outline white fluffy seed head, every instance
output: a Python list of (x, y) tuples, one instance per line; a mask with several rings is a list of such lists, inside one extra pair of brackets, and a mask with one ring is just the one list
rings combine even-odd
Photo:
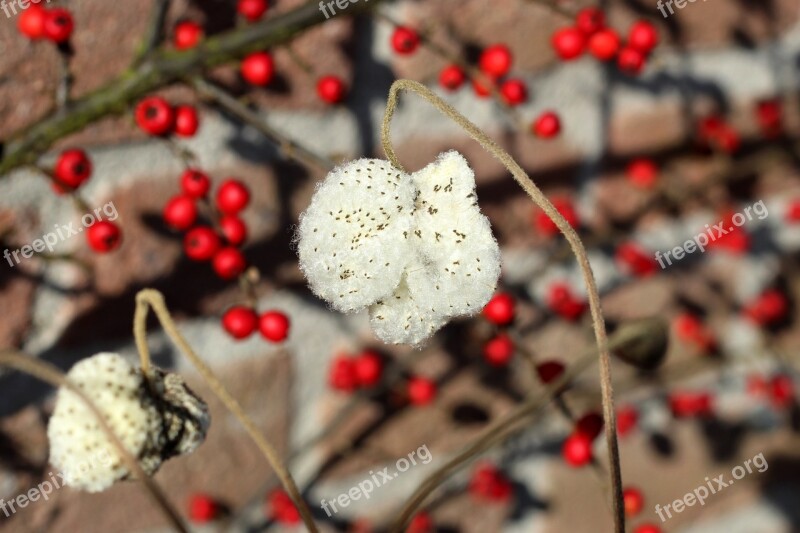
[[(434, 163), (411, 175), (396, 170), (387, 162), (379, 160), (360, 160), (335, 169), (317, 190), (311, 205), (302, 217), (298, 234), (300, 264), (314, 292), (342, 311), (353, 311), (369, 306), (371, 324), (377, 336), (387, 343), (420, 344), (453, 317), (478, 313), (494, 294), (500, 271), (500, 253), (488, 220), (479, 210), (473, 173), (464, 157), (453, 150), (439, 156)], [(352, 216), (362, 217), (354, 227)], [(372, 213), (365, 224), (363, 214)]]
[[(172, 456), (193, 450), (204, 439), (209, 423), (206, 404), (190, 391), (179, 376), (155, 369), (150, 373), (148, 382), (141, 371), (115, 353), (101, 353), (77, 363), (66, 377), (80, 388), (95, 404), (123, 445), (138, 461), (148, 476), (157, 471), (163, 461)], [(51, 463), (62, 472), (70, 486), (91, 492), (103, 491), (117, 481), (130, 477), (131, 473), (93, 414), (78, 396), (65, 387), (58, 392), (55, 408), (48, 425)]]
[(301, 268), (305, 274), (313, 291), (339, 311), (348, 312), (363, 308), (375, 302), (386, 294), (387, 285), (393, 288), (398, 285), (410, 251), (403, 236), (411, 231), (414, 189), (406, 174), (393, 168), (387, 161), (375, 159), (361, 159), (341, 166), (332, 171), (318, 188), (309, 207), (301, 218), (298, 233), (298, 249)]

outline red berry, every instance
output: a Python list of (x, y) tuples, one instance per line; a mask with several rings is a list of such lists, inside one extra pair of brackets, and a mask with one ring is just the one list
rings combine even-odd
[(359, 377), (357, 373), (355, 359), (343, 354), (333, 358), (329, 371), (328, 380), (329, 385), (335, 390), (349, 393), (355, 391), (359, 384)]
[(288, 337), (290, 328), (290, 322), (288, 317), (282, 312), (274, 310), (270, 310), (261, 315), (259, 321), (259, 332), (268, 340), (274, 342), (282, 342)]
[(604, 425), (604, 418), (598, 413), (594, 412), (590, 412), (581, 417), (575, 424), (575, 432), (586, 436), (593, 440), (601, 433)]
[(577, 467), (584, 466), (592, 461), (592, 440), (587, 436), (581, 433), (572, 433), (565, 441), (562, 448), (562, 454), (565, 460), (570, 466)]
[(597, 32), (590, 37), (588, 47), (591, 54), (601, 61), (609, 61), (615, 57), (619, 50), (620, 46), (620, 38), (616, 31), (612, 29), (604, 29)]
[(391, 44), (394, 50), (398, 53), (404, 55), (412, 54), (417, 48), (419, 44), (419, 37), (416, 31), (410, 28), (403, 26), (398, 26), (394, 31), (391, 38)]
[(250, 193), (248, 188), (241, 181), (234, 179), (226, 179), (220, 186), (217, 192), (216, 199), (216, 207), (223, 213), (227, 215), (234, 215), (246, 207), (250, 200)]
[(220, 507), (213, 498), (205, 494), (195, 494), (190, 497), (189, 504), (189, 516), (192, 521), (196, 523), (207, 523), (216, 519), (220, 513)]
[(783, 132), (782, 109), (782, 105), (780, 100), (775, 99), (758, 102), (756, 110), (756, 118), (764, 136), (771, 139), (777, 137)]
[(437, 387), (434, 381), (423, 377), (414, 376), (408, 379), (407, 392), (410, 403), (414, 405), (421, 406), (429, 404), (435, 399), (437, 392)]
[(249, 21), (252, 22), (258, 21), (268, 9), (268, 5), (267, 0), (238, 0), (237, 11)]
[(433, 520), (427, 513), (421, 512), (414, 516), (411, 520), (408, 527), (406, 529), (405, 533), (434, 533), (435, 529)]
[(678, 391), (673, 391), (668, 398), (670, 409), (675, 417), (682, 417), (703, 416), (709, 414), (712, 409), (712, 398), (710, 394), (706, 392)]
[(657, 165), (652, 159), (642, 158), (631, 161), (626, 168), (626, 176), (633, 185), (643, 188), (650, 188), (654, 186), (657, 180), (659, 171)]
[(548, 297), (548, 305), (552, 311), (564, 318), (573, 321), (578, 319), (584, 312), (586, 308), (586, 303), (575, 298), (566, 284), (557, 283), (550, 286)]
[(185, 105), (176, 107), (175, 112), (175, 134), (184, 137), (190, 137), (194, 136), (198, 129), (198, 124), (199, 124), (197, 111), (193, 106)]
[(266, 52), (257, 52), (249, 55), (242, 61), (241, 68), (242, 77), (250, 84), (258, 86), (265, 86), (269, 84), (273, 77), (274, 73), (274, 64), (271, 56)]
[(658, 269), (658, 264), (654, 258), (648, 253), (647, 253), (636, 244), (629, 242), (620, 244), (615, 253), (615, 259), (622, 267), (626, 271), (631, 275), (638, 277), (646, 277), (655, 273)]
[(93, 168), (91, 161), (85, 151), (78, 149), (70, 149), (62, 152), (57, 161), (54, 170), (54, 177), (59, 183), (67, 186), (73, 189), (78, 187), (83, 183), (91, 176)]
[(484, 345), (483, 351), (484, 359), (493, 366), (506, 366), (513, 356), (515, 349), (514, 343), (506, 334), (499, 334)]
[[(578, 216), (572, 201), (567, 198), (557, 198), (552, 200), (553, 205), (556, 209), (566, 220), (572, 228), (577, 228), (579, 224)], [(540, 210), (535, 213), (535, 225), (539, 232), (548, 238), (558, 234), (560, 231), (556, 225), (545, 212)]]
[(185, 50), (193, 48), (202, 40), (204, 33), (203, 29), (198, 23), (191, 21), (182, 21), (175, 26), (173, 38), (173, 42), (176, 49), (181, 50)]
[(283, 489), (276, 489), (267, 497), (267, 515), (273, 519), (277, 523), (288, 525), (296, 525), (301, 523), (302, 518), (290, 496)]
[(184, 251), (189, 258), (196, 261), (207, 261), (212, 259), (220, 248), (220, 240), (216, 233), (210, 228), (205, 226), (200, 226), (194, 228), (187, 233), (184, 238)]
[(46, 12), (46, 16), (44, 20), (43, 33), (46, 38), (57, 43), (63, 43), (69, 40), (74, 29), (74, 22), (71, 14), (68, 10), (61, 8), (55, 8)]
[(642, 511), (644, 504), (644, 498), (640, 490), (634, 487), (630, 487), (623, 490), (623, 497), (624, 507), (626, 516), (631, 517), (638, 515)]
[(258, 328), (259, 320), (258, 316), (252, 308), (243, 306), (234, 306), (227, 310), (222, 317), (222, 326), (229, 335), (235, 339), (240, 340), (248, 337)]
[(489, 80), (474, 78), (472, 82), (473, 89), (476, 95), (481, 98), (485, 98), (492, 94), (492, 88), (496, 88), (496, 83), (494, 79)]
[(194, 201), (191, 197), (184, 195), (179, 195), (170, 199), (165, 206), (162, 214), (163, 218), (167, 225), (177, 230), (186, 230), (193, 226), (197, 217), (197, 208)]
[(214, 256), (212, 260), (212, 266), (217, 275), (224, 280), (230, 280), (239, 276), (247, 268), (247, 263), (241, 251), (233, 247), (223, 247)]
[(770, 381), (769, 386), (770, 399), (776, 408), (784, 408), (790, 405), (794, 399), (794, 383), (791, 377), (783, 374), (775, 375)]
[(699, 318), (690, 313), (682, 313), (675, 318), (673, 323), (676, 335), (680, 339), (685, 342), (695, 344), (704, 352), (711, 352), (717, 344), (713, 334), (702, 322)]
[(624, 46), (619, 52), (617, 63), (619, 69), (624, 73), (635, 76), (642, 72), (645, 62), (645, 56), (639, 51), (629, 46)]
[(174, 110), (165, 99), (157, 96), (147, 97), (140, 101), (135, 110), (135, 118), (138, 125), (142, 130), (151, 135), (158, 136), (166, 134), (171, 130), (174, 124)]
[(778, 289), (773, 289), (765, 292), (759, 296), (745, 307), (743, 311), (745, 316), (757, 324), (764, 326), (773, 324), (782, 320), (788, 312), (789, 308), (789, 303), (786, 295)]
[(658, 45), (659, 39), (658, 31), (652, 23), (641, 20), (633, 24), (629, 30), (628, 39), (628, 46), (644, 54), (648, 54)]
[(444, 88), (451, 91), (455, 90), (461, 87), (466, 79), (466, 76), (462, 68), (457, 65), (451, 65), (444, 68), (440, 73), (439, 80), (440, 85)]
[(372, 387), (379, 383), (382, 377), (383, 365), (381, 358), (377, 353), (370, 351), (364, 351), (353, 360), (355, 374), (361, 387)]
[(329, 104), (335, 104), (341, 102), (345, 97), (347, 90), (345, 83), (338, 76), (329, 75), (321, 77), (317, 84), (317, 92), (320, 98), (325, 102)]
[(29, 8), (25, 10), (19, 15), (18, 24), (18, 29), (20, 33), (31, 39), (39, 39), (45, 37), (44, 27), (45, 21), (48, 15), (47, 11), (41, 4), (32, 4)]
[(510, 79), (502, 83), (500, 90), (502, 96), (506, 103), (512, 106), (518, 105), (524, 103), (528, 97), (527, 88), (524, 82), (519, 79)]
[(547, 111), (537, 117), (532, 126), (532, 132), (537, 136), (541, 138), (548, 139), (557, 136), (560, 132), (561, 126), (559, 117), (555, 112)]
[(576, 16), (575, 25), (582, 33), (589, 37), (605, 27), (605, 15), (603, 11), (595, 7), (587, 7), (580, 10)]
[(634, 429), (638, 422), (638, 411), (632, 406), (619, 407), (616, 414), (617, 430), (618, 436), (624, 436)]
[(469, 491), (472, 496), (478, 500), (493, 502), (504, 502), (509, 500), (513, 493), (513, 487), (510, 481), (499, 469), (490, 463), (481, 463), (475, 469), (472, 474), (469, 484)]
[(184, 193), (193, 198), (202, 198), (206, 196), (210, 188), (210, 179), (206, 174), (196, 169), (188, 168), (181, 176), (180, 180), (182, 189)]
[(117, 225), (110, 221), (105, 220), (98, 221), (88, 228), (87, 233), (87, 238), (89, 246), (98, 253), (105, 253), (113, 250), (118, 247), (121, 242), (121, 231)]
[(543, 384), (548, 384), (558, 379), (563, 373), (565, 369), (564, 365), (560, 362), (551, 360), (541, 363), (536, 366), (536, 371)]
[(513, 60), (513, 55), (509, 48), (503, 44), (497, 44), (488, 47), (482, 53), (479, 60), (479, 67), (484, 73), (491, 77), (498, 78), (506, 75), (510, 70)]
[(637, 527), (632, 533), (662, 533), (662, 530), (657, 526), (653, 524), (643, 524)]
[(515, 300), (510, 294), (502, 292), (497, 294), (487, 303), (482, 312), (484, 317), (490, 322), (500, 326), (509, 324), (513, 321), (515, 314)]
[(226, 215), (220, 221), (220, 229), (223, 236), (231, 246), (239, 246), (246, 240), (248, 231), (245, 223), (241, 219), (234, 215)]
[(787, 207), (784, 216), (785, 220), (790, 223), (795, 223), (800, 222), (800, 200), (793, 200)]
[(557, 54), (562, 60), (567, 61), (577, 58), (583, 53), (585, 45), (585, 36), (579, 29), (572, 27), (559, 29), (551, 39), (552, 45)]

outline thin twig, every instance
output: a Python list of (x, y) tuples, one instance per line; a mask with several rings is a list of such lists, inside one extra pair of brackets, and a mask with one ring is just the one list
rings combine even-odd
[(137, 66), (147, 59), (157, 48), (163, 40), (164, 32), (164, 27), (168, 11), (171, 3), (170, 0), (155, 0), (151, 15), (142, 45), (132, 65)]
[[(391, 144), (390, 133), (391, 120), (397, 105), (399, 91), (408, 90), (416, 93), (454, 121), (507, 168), (518, 183), (529, 196), (554, 222), (569, 242), (578, 261), (586, 284), (594, 331), (599, 352), (601, 386), (603, 393), (603, 409), (612, 491), (615, 529), (617, 533), (624, 533), (624, 507), (622, 501), (622, 484), (618, 450), (608, 341), (596, 283), (584, 246), (576, 232), (511, 156), (476, 126), (425, 86), (417, 82), (405, 79), (394, 82), (390, 89), (381, 132), (383, 148), (389, 161), (399, 169), (403, 168), (398, 159)], [(408, 505), (395, 523), (396, 529), (403, 526), (416, 506)]]

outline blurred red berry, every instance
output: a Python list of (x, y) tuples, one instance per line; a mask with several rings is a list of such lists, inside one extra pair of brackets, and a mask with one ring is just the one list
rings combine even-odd
[(237, 11), (250, 22), (255, 22), (262, 18), (262, 17), (268, 8), (267, 0), (239, 0), (237, 6)]
[[(557, 198), (552, 200), (553, 205), (556, 209), (566, 220), (572, 228), (578, 228), (579, 222), (577, 212), (571, 200), (567, 198)], [(538, 231), (543, 235), (547, 237), (551, 237), (561, 232), (549, 216), (543, 210), (537, 210), (535, 217), (535, 225)]]
[(332, 359), (329, 371), (328, 380), (329, 385), (335, 390), (349, 393), (355, 391), (359, 385), (359, 377), (357, 372), (355, 359), (347, 355), (342, 354), (336, 356)]
[(563, 373), (565, 369), (564, 365), (560, 362), (550, 360), (552, 361), (546, 361), (537, 365), (536, 368), (537, 373), (543, 384), (548, 384), (559, 378)]
[(61, 184), (63, 184), (73, 189), (78, 187), (86, 181), (92, 175), (93, 166), (91, 161), (85, 151), (78, 149), (71, 149), (61, 152), (54, 168), (54, 178)]
[(673, 391), (669, 396), (669, 406), (674, 416), (679, 418), (683, 417), (702, 416), (710, 414), (712, 409), (712, 398), (710, 394), (706, 392), (680, 391)]
[(551, 43), (556, 53), (562, 60), (567, 61), (577, 58), (583, 54), (586, 43), (586, 37), (582, 31), (573, 27), (567, 27), (556, 31), (552, 37)]
[(572, 433), (565, 441), (562, 447), (562, 455), (567, 464), (574, 467), (581, 467), (589, 464), (592, 460), (592, 439), (581, 433)]
[(395, 27), (395, 29), (391, 37), (391, 44), (393, 48), (398, 54), (405, 55), (411, 54), (417, 50), (420, 40), (416, 31), (408, 27), (402, 26)]
[(496, 325), (501, 326), (510, 324), (514, 320), (515, 312), (515, 300), (509, 293), (501, 292), (493, 296), (491, 300), (487, 303), (482, 312), (483, 316), (490, 322)]
[(171, 198), (166, 204), (163, 210), (162, 215), (165, 223), (174, 229), (182, 231), (188, 229), (193, 226), (197, 218), (197, 208), (194, 200), (190, 197), (186, 195), (178, 195)]
[(604, 28), (606, 21), (604, 12), (598, 8), (594, 7), (587, 7), (580, 10), (576, 16), (575, 23), (576, 26), (587, 38)]
[(184, 137), (193, 137), (197, 131), (199, 123), (197, 111), (193, 106), (186, 105), (182, 105), (175, 108), (175, 134)]
[(780, 100), (774, 99), (758, 102), (756, 110), (756, 117), (760, 128), (764, 136), (771, 139), (779, 136), (783, 133), (782, 112), (782, 105)]
[(662, 533), (662, 530), (657, 526), (653, 524), (643, 524), (637, 527), (632, 533)]
[(793, 223), (800, 222), (800, 200), (793, 200), (787, 207), (784, 215), (784, 219), (788, 222)]
[(263, 337), (272, 342), (281, 342), (288, 338), (290, 327), (290, 321), (286, 314), (282, 312), (274, 310), (270, 310), (262, 314), (259, 319), (259, 330)]
[(376, 353), (371, 351), (364, 351), (354, 359), (353, 363), (355, 375), (360, 386), (365, 387), (372, 387), (378, 384), (381, 380), (383, 369), (383, 363), (380, 356)]
[(187, 232), (184, 238), (184, 251), (189, 258), (195, 261), (207, 261), (213, 258), (221, 246), (220, 240), (216, 233), (210, 228), (206, 226), (198, 226)]
[(604, 425), (604, 419), (599, 413), (593, 412), (589, 412), (581, 417), (575, 424), (575, 433), (579, 433), (584, 435), (593, 440), (601, 433)]
[(164, 98), (156, 96), (151, 96), (145, 98), (139, 102), (135, 109), (135, 119), (138, 125), (142, 130), (151, 135), (158, 136), (167, 134), (173, 128), (175, 115), (172, 107)]
[(192, 522), (201, 524), (213, 521), (220, 515), (220, 507), (214, 499), (208, 495), (204, 494), (193, 494), (189, 500), (189, 517)]
[(185, 50), (193, 48), (202, 40), (204, 33), (202, 26), (193, 21), (182, 21), (175, 26), (173, 38), (173, 42), (176, 49), (181, 50)]
[(415, 515), (411, 520), (408, 527), (406, 529), (405, 533), (434, 533), (435, 529), (433, 519), (426, 513), (422, 512)]
[(484, 359), (490, 364), (494, 366), (506, 366), (514, 355), (515, 347), (514, 343), (508, 335), (504, 334), (499, 334), (484, 345), (483, 352)]
[(586, 304), (583, 300), (578, 300), (572, 293), (568, 285), (561, 283), (555, 283), (549, 288), (547, 301), (549, 308), (563, 318), (572, 321), (577, 320), (584, 312), (586, 308)]
[(638, 515), (642, 511), (644, 504), (644, 498), (640, 490), (634, 487), (630, 487), (623, 490), (623, 502), (626, 516), (631, 517)]
[(87, 229), (87, 240), (90, 247), (95, 251), (99, 253), (105, 253), (113, 250), (119, 246), (121, 242), (121, 230), (115, 223), (105, 220), (96, 222)]
[(643, 158), (633, 160), (629, 163), (626, 169), (626, 176), (629, 182), (634, 185), (641, 188), (651, 188), (656, 184), (659, 172), (657, 165), (652, 159)]
[(490, 463), (485, 462), (477, 465), (472, 474), (469, 484), (469, 492), (476, 500), (491, 502), (505, 502), (509, 500), (513, 494), (513, 487), (511, 481), (495, 466)]
[(212, 266), (217, 275), (222, 279), (229, 280), (236, 278), (246, 269), (247, 263), (241, 251), (234, 247), (225, 247), (216, 252), (212, 260)]
[(462, 68), (457, 65), (451, 65), (444, 68), (440, 73), (439, 80), (440, 85), (444, 88), (451, 91), (455, 90), (461, 87), (466, 79), (466, 76)]
[(655, 273), (658, 269), (658, 264), (652, 255), (646, 252), (637, 244), (630, 242), (619, 244), (615, 254), (615, 259), (622, 267), (626, 272), (633, 276), (640, 277), (646, 277)]
[(505, 44), (496, 44), (486, 48), (481, 54), (479, 61), (479, 68), (490, 77), (497, 78), (504, 76), (509, 72), (513, 61), (513, 56), (511, 51)]
[(532, 132), (537, 136), (541, 138), (547, 139), (555, 137), (560, 133), (561, 127), (559, 116), (555, 112), (547, 111), (539, 115), (532, 124)]
[(233, 338), (238, 340), (246, 338), (253, 334), (258, 327), (259, 321), (259, 317), (252, 308), (244, 306), (234, 306), (227, 310), (222, 317), (222, 325), (226, 332)]
[(19, 16), (17, 27), (21, 34), (31, 39), (39, 39), (45, 37), (44, 27), (45, 21), (48, 15), (47, 11), (44, 6), (37, 4), (32, 4), (29, 8), (23, 11)]
[(302, 518), (290, 496), (283, 489), (276, 489), (270, 493), (267, 499), (266, 514), (277, 523), (285, 525), (297, 525), (301, 523)]
[(629, 31), (627, 45), (632, 48), (646, 55), (650, 53), (659, 43), (659, 36), (658, 31), (654, 25), (647, 21), (641, 20), (633, 24)]
[(246, 240), (248, 231), (245, 223), (238, 217), (234, 215), (226, 215), (221, 218), (220, 223), (220, 229), (223, 236), (230, 245), (235, 246), (240, 246)]
[(619, 436), (624, 436), (626, 435), (635, 428), (638, 422), (638, 411), (632, 406), (623, 406), (618, 409), (616, 414), (617, 432)]
[(416, 376), (409, 378), (407, 385), (407, 392), (410, 403), (419, 406), (423, 406), (430, 403), (435, 399), (437, 392), (437, 387), (434, 381), (427, 378)]
[(698, 127), (699, 140), (711, 148), (731, 154), (736, 153), (739, 149), (741, 144), (741, 140), (737, 131), (729, 124), (719, 116), (710, 116), (701, 120)]
[(347, 90), (345, 83), (338, 77), (333, 75), (327, 75), (319, 79), (317, 85), (317, 92), (321, 100), (329, 104), (333, 104), (340, 103), (345, 97)]
[(266, 52), (255, 52), (245, 57), (241, 64), (240, 70), (243, 78), (250, 84), (258, 86), (267, 86), (273, 78), (274, 74), (274, 65), (273, 60), (270, 54)]
[(211, 183), (209, 177), (204, 173), (196, 169), (189, 168), (182, 173), (180, 180), (181, 188), (186, 195), (197, 199), (205, 197), (208, 193)]
[(698, 317), (690, 313), (682, 313), (675, 318), (673, 323), (675, 331), (677, 337), (683, 341), (697, 345), (703, 352), (710, 352), (716, 347), (716, 340), (713, 334), (702, 322)]
[(250, 200), (250, 193), (248, 187), (238, 180), (234, 179), (226, 179), (220, 186), (217, 192), (216, 199), (216, 205), (220, 212), (227, 215), (235, 215), (247, 206)]
[(472, 83), (473, 89), (476, 95), (481, 98), (485, 98), (492, 94), (492, 89), (496, 87), (496, 82), (493, 78), (488, 80), (484, 79), (473, 78), (471, 81)]
[(607, 27), (595, 33), (589, 39), (588, 44), (588, 48), (591, 54), (596, 58), (602, 61), (609, 61), (616, 56), (620, 48), (620, 38), (616, 31)]
[(63, 8), (55, 8), (47, 11), (43, 25), (43, 36), (56, 43), (63, 43), (69, 40), (74, 29), (74, 21), (70, 12)]
[(508, 105), (515, 106), (524, 103), (528, 97), (527, 87), (523, 81), (519, 79), (509, 79), (502, 83), (500, 90), (502, 96), (504, 100)]
[(626, 74), (633, 76), (640, 74), (645, 64), (645, 56), (638, 50), (629, 46), (625, 46), (620, 49), (617, 60), (617, 64), (620, 71)]
[(777, 408), (784, 408), (790, 406), (794, 399), (794, 382), (790, 376), (783, 374), (773, 376), (769, 383), (769, 393), (772, 404)]
[(745, 316), (757, 324), (763, 326), (771, 325), (784, 319), (788, 313), (789, 307), (789, 302), (787, 297), (784, 293), (777, 289), (772, 289), (764, 292), (747, 305), (742, 309)]

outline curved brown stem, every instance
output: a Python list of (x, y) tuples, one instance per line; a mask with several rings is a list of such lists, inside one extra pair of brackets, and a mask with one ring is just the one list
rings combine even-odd
[[(460, 126), (476, 141), (504, 165), (527, 194), (553, 221), (568, 241), (578, 261), (587, 290), (594, 331), (599, 352), (600, 372), (606, 439), (609, 459), (615, 529), (617, 533), (624, 533), (624, 508), (622, 500), (621, 471), (618, 452), (608, 340), (597, 287), (584, 245), (576, 232), (519, 165), (508, 153), (476, 126), (425, 86), (417, 82), (403, 79), (395, 81), (390, 89), (381, 132), (383, 148), (389, 161), (397, 168), (403, 169), (391, 145), (390, 134), (391, 119), (397, 106), (399, 91), (406, 90), (415, 92)], [(404, 523), (410, 515), (412, 508), (404, 513), (405, 519), (395, 524)]]

